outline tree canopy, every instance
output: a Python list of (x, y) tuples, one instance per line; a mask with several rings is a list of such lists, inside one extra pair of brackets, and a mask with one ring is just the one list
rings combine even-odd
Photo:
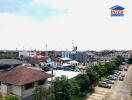
[(53, 83), (54, 85), (54, 90), (55, 100), (71, 100), (72, 92), (70, 82), (67, 78), (68, 77), (62, 76), (61, 77), (57, 77), (54, 81)]

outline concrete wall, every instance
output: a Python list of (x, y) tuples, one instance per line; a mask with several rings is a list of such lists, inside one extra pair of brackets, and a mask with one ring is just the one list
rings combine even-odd
[(32, 89), (24, 90), (23, 90), (22, 94), (23, 96), (22, 97), (24, 98), (29, 96), (33, 94), (33, 92), (34, 88), (30, 88)]
[(2, 95), (5, 95), (3, 96), (7, 95), (7, 85), (2, 83), (1, 85), (1, 89)]
[(22, 96), (22, 92), (21, 91), (22, 87), (20, 86), (18, 86), (12, 85), (12, 93), (13, 93), (19, 96)]
[(33, 95), (33, 92), (34, 88), (39, 86), (43, 87), (47, 87), (50, 85), (46, 83), (48, 82), (46, 80), (45, 84), (41, 85), (38, 85), (38, 82), (35, 82), (33, 87), (29, 89), (25, 89), (25, 86), (18, 86), (6, 84), (3, 84), (2, 82), (1, 87), (1, 91), (4, 96), (10, 93), (12, 93), (18, 96), (19, 96), (20, 100), (21, 100), (21, 98), (29, 97)]
[(48, 86), (47, 82), (43, 85), (38, 85), (38, 82), (35, 82), (34, 85), (34, 87), (30, 89), (27, 89), (26, 91), (25, 86), (22, 86), (22, 98), (28, 97), (34, 94), (33, 93), (34, 88), (39, 86), (43, 87), (47, 87)]

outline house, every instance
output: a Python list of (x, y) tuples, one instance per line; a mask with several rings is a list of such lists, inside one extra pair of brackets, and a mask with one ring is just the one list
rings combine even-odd
[(0, 80), (1, 84), (0, 87), (0, 91), (2, 94), (2, 96), (5, 96), (11, 93), (17, 95), (20, 99), (21, 100), (32, 100), (33, 96), (33, 91), (35, 87), (46, 87), (47, 85), (47, 79), (52, 77), (52, 75), (50, 74), (48, 74), (44, 72), (36, 70), (26, 67), (17, 67), (7, 72), (4, 72), (0, 74)]
[(0, 68), (1, 72), (3, 70), (11, 69), (9, 68), (15, 67), (22, 64), (22, 61), (15, 59), (0, 59)]
[(111, 16), (124, 16), (124, 9), (126, 9), (118, 5), (117, 5), (115, 6), (114, 6), (110, 8), (111, 10)]

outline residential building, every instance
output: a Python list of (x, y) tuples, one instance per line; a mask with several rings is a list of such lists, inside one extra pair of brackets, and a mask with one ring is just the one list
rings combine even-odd
[(14, 59), (0, 59), (0, 70), (3, 71), (1, 70), (6, 70), (17, 66), (22, 64), (22, 61)]
[(7, 72), (4, 72), (0, 74), (0, 80), (1, 84), (0, 87), (0, 91), (3, 97), (4, 96), (5, 96), (11, 93), (14, 94), (20, 98), (20, 100), (32, 100), (33, 98), (33, 91), (35, 87), (45, 87), (49, 84), (47, 84), (47, 79), (52, 77), (52, 75), (50, 74), (48, 74), (44, 72), (36, 70), (26, 67), (18, 67), (16, 68), (15, 68)]

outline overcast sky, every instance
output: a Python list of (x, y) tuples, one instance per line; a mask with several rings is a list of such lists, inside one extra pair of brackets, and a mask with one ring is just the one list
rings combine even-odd
[[(79, 50), (91, 50), (114, 49), (132, 49), (131, 42), (132, 44), (132, 0), (0, 0), (0, 49), (14, 49), (18, 48), (19, 49), (30, 49), (45, 50), (47, 44), (48, 49), (53, 50), (67, 50), (65, 49), (72, 50), (72, 40), (74, 40), (74, 44), (77, 45)], [(111, 17), (110, 14), (111, 12), (109, 8), (116, 5), (119, 5), (125, 8), (124, 13), (125, 13), (124, 17)]]

